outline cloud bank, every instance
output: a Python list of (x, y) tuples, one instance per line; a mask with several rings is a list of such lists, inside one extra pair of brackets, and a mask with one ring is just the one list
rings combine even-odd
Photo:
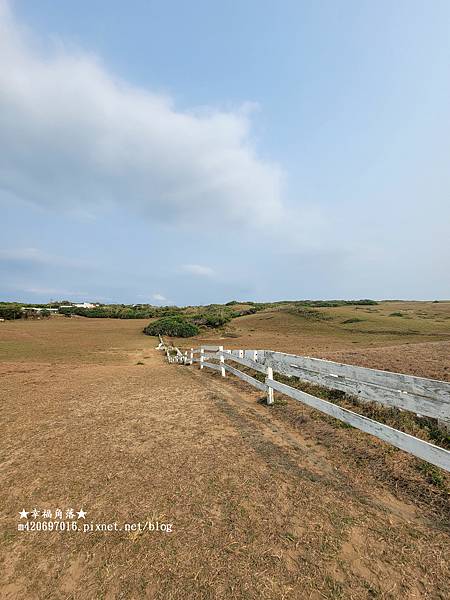
[(23, 200), (54, 209), (89, 214), (114, 206), (126, 207), (157, 221), (172, 223), (212, 222), (217, 219), (233, 223), (250, 221), (255, 225), (265, 224), (282, 213), (282, 170), (278, 165), (258, 158), (252, 142), (250, 117), (245, 107), (229, 112), (212, 109), (179, 111), (170, 97), (133, 87), (115, 78), (95, 56), (65, 48), (63, 44), (45, 52), (38, 48), (31, 35), (16, 23), (7, 3), (0, 0), (0, 136), (2, 147), (0, 154), (0, 190)]

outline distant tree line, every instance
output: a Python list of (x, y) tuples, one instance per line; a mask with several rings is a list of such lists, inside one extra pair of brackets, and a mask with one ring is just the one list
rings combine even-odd
[(126, 306), (106, 305), (92, 308), (87, 308), (68, 306), (59, 306), (59, 313), (69, 315), (76, 315), (91, 318), (106, 318), (129, 319), (153, 318), (167, 314), (177, 314), (171, 307), (166, 307), (166, 310), (159, 308), (161, 307), (138, 308), (131, 306)]
[(234, 300), (230, 301), (225, 304), (213, 304), (205, 306), (188, 306), (184, 307), (170, 306), (155, 306), (147, 304), (138, 304), (134, 305), (118, 304), (101, 305), (91, 308), (86, 308), (71, 306), (69, 301), (52, 301), (46, 304), (0, 303), (0, 318), (11, 320), (25, 318), (36, 315), (21, 308), (41, 308), (39, 316), (49, 316), (48, 308), (57, 308), (59, 313), (69, 316), (75, 315), (90, 318), (145, 319), (159, 319), (149, 324), (143, 331), (150, 335), (164, 334), (179, 337), (196, 335), (202, 329), (224, 327), (232, 318), (253, 314), (263, 309), (288, 306), (298, 311), (305, 311), (309, 308), (334, 307), (350, 305), (376, 305), (376, 301), (368, 299), (360, 300), (315, 300), (283, 301), (268, 303), (261, 303), (249, 301), (241, 302)]
[[(51, 313), (44, 307), (37, 305), (33, 305), (33, 307), (16, 303), (0, 303), (0, 318), (7, 320), (14, 320), (41, 317), (49, 317)], [(41, 310), (33, 310), (38, 308)]]
[(23, 315), (22, 307), (20, 304), (12, 303), (0, 303), (0, 318), (7, 320), (21, 319)]

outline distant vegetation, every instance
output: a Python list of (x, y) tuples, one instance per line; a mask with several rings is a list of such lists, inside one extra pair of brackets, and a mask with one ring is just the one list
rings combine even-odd
[(255, 306), (250, 306), (239, 309), (235, 308), (238, 304), (237, 302), (230, 305), (211, 305), (204, 307), (187, 307), (183, 309), (177, 309), (177, 313), (170, 316), (160, 318), (156, 321), (150, 324), (144, 329), (144, 333), (151, 335), (171, 335), (177, 337), (190, 337), (198, 334), (201, 328), (206, 329), (216, 329), (224, 326), (233, 318), (249, 314), (254, 314), (258, 310)]
[(174, 316), (170, 317), (164, 317), (150, 324), (143, 330), (145, 334), (153, 336), (162, 335), (167, 335), (177, 337), (191, 337), (196, 335), (200, 332), (198, 327), (181, 316)]
[[(55, 301), (45, 304), (0, 303), (0, 318), (11, 320), (35, 316), (46, 317), (50, 314), (46, 309), (58, 309), (59, 313), (69, 317), (74, 315), (89, 318), (140, 319), (158, 319), (145, 327), (144, 332), (150, 335), (164, 334), (179, 337), (186, 337), (196, 335), (202, 330), (223, 328), (234, 318), (254, 314), (262, 310), (273, 308), (280, 308), (308, 319), (327, 320), (328, 316), (315, 309), (325, 307), (335, 307), (351, 305), (373, 305), (378, 303), (368, 299), (361, 300), (333, 300), (329, 301), (319, 300), (283, 301), (268, 303), (261, 303), (250, 301), (241, 302), (236, 300), (229, 301), (225, 304), (213, 304), (205, 306), (155, 306), (148, 304), (137, 304), (133, 305), (119, 304), (104, 304), (89, 308), (72, 306), (68, 300)], [(32, 307), (42, 309), (39, 313), (33, 314)], [(31, 309), (25, 312), (22, 308)]]
[(22, 307), (21, 305), (13, 303), (0, 303), (0, 318), (8, 320), (13, 320), (22, 318), (23, 314)]
[(306, 319), (319, 320), (329, 320), (331, 317), (313, 308), (313, 309), (309, 308), (302, 304), (296, 305), (298, 304), (293, 304), (286, 310), (291, 314), (297, 315), (301, 317)]
[[(177, 313), (170, 315), (171, 319), (160, 318), (154, 323), (149, 324), (144, 330), (145, 334), (152, 335), (162, 334), (180, 337), (186, 337), (196, 335), (202, 329), (215, 329), (223, 327), (234, 318), (254, 314), (265, 309), (278, 308), (311, 320), (329, 320), (329, 316), (317, 310), (317, 308), (353, 305), (373, 305), (378, 303), (372, 300), (365, 299), (352, 301), (313, 301), (309, 300), (292, 302), (293, 301), (284, 301), (272, 303), (240, 302), (234, 300), (222, 305), (216, 304), (200, 307), (171, 308)], [(180, 330), (181, 324), (186, 325), (183, 329), (183, 335), (172, 333), (176, 324), (176, 330)], [(191, 328), (186, 326), (193, 325), (196, 332)], [(187, 334), (188, 330), (193, 333)], [(165, 308), (170, 310), (170, 306)]]
[[(0, 303), (0, 319), (9, 320), (13, 320), (35, 318), (45, 318), (50, 316), (51, 312), (48, 310), (46, 305), (33, 305), (33, 308), (29, 305), (25, 305), (18, 303)], [(41, 310), (34, 310), (38, 308)]]
[(63, 314), (76, 315), (91, 318), (107, 318), (130, 319), (155, 318), (165, 316), (172, 316), (178, 314), (182, 309), (175, 307), (159, 307), (148, 305), (123, 305), (102, 305), (92, 308), (87, 308), (68, 306), (59, 306), (59, 312)]
[(295, 304), (320, 308), (321, 307), (331, 307), (350, 306), (354, 305), (358, 306), (360, 305), (364, 306), (369, 305), (377, 305), (379, 302), (369, 299), (361, 299), (359, 300), (312, 300), (298, 301), (294, 302)]
[(212, 326), (216, 327), (224, 324), (232, 318), (246, 314), (252, 314), (264, 308), (266, 305), (257, 305), (253, 303), (239, 310), (231, 308), (231, 305), (219, 305), (215, 304), (202, 307), (195, 307), (189, 306), (185, 307), (169, 306), (135, 305), (102, 305), (92, 308), (87, 308), (68, 306), (59, 306), (59, 312), (65, 314), (82, 316), (90, 318), (111, 318), (128, 319), (159, 318), (172, 316), (183, 315), (190, 320), (194, 320), (200, 325)]

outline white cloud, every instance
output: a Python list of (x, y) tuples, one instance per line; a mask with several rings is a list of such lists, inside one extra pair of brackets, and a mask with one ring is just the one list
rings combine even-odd
[(46, 295), (60, 298), (64, 296), (71, 297), (86, 297), (89, 295), (85, 292), (80, 292), (69, 290), (57, 288), (35, 287), (30, 287), (28, 288), (23, 288), (21, 291), (38, 295)]
[(84, 261), (80, 259), (49, 254), (33, 247), (23, 248), (19, 248), (0, 250), (0, 263), (26, 263), (34, 265), (40, 265), (57, 266), (69, 268), (91, 269), (95, 266), (92, 261)]
[(162, 294), (158, 293), (156, 293), (152, 295), (152, 299), (155, 301), (159, 304), (170, 305), (174, 304), (175, 303), (171, 300), (167, 298)]
[(0, 189), (39, 205), (54, 209), (90, 215), (113, 206), (125, 206), (150, 218), (170, 223), (239, 222), (259, 226), (283, 213), (281, 194), (283, 176), (279, 165), (259, 159), (252, 144), (248, 106), (228, 112), (212, 109), (184, 111), (177, 109), (170, 97), (133, 87), (113, 76), (95, 56), (65, 48), (63, 43), (44, 53), (37, 48), (29, 33), (20, 28), (12, 16), (7, 3), (0, 0), (0, 136), (2, 147), (0, 155)]
[(210, 277), (214, 276), (214, 270), (207, 266), (195, 264), (189, 264), (187, 265), (183, 265), (181, 268), (182, 271), (190, 274), (202, 277)]

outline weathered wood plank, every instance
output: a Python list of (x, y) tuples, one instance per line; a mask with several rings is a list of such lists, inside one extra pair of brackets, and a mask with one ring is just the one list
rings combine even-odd
[(292, 366), (285, 363), (270, 361), (270, 363), (275, 372), (285, 375), (293, 376), (305, 381), (333, 389), (337, 389), (359, 398), (364, 401), (374, 401), (384, 405), (410, 411), (414, 413), (439, 419), (445, 419), (448, 414), (446, 405), (433, 399), (420, 396), (416, 396), (397, 390), (386, 388), (368, 383), (354, 381), (341, 377), (336, 377)]
[(429, 397), (440, 397), (450, 405), (450, 383), (442, 381), (424, 378), (403, 374), (339, 363), (331, 361), (276, 352), (265, 350), (265, 360), (273, 360), (290, 364), (305, 369), (328, 375), (342, 376), (355, 381), (362, 381), (383, 387), (401, 390), (415, 395)]
[[(255, 361), (248, 358), (238, 356), (234, 354), (230, 354), (225, 351), (224, 350), (223, 354), (225, 361), (230, 360), (238, 363), (248, 367), (261, 373), (266, 374), (267, 370), (265, 366)], [(221, 353), (216, 353), (219, 355)]]
[(306, 393), (274, 380), (269, 382), (265, 382), (276, 390), (319, 411), (351, 425), (392, 445), (445, 470), (450, 472), (450, 452), (383, 424)]
[(225, 377), (226, 375), (225, 365), (224, 356), (224, 350), (223, 346), (219, 346), (219, 353), (220, 357), (219, 360), (220, 360), (221, 372), (222, 377)]
[(203, 364), (203, 367), (207, 367), (212, 369), (214, 370), (221, 371), (221, 366), (217, 364), (211, 363), (205, 361), (201, 364)]
[(267, 404), (269, 405), (273, 405), (274, 403), (274, 391), (272, 386), (271, 383), (273, 380), (273, 371), (272, 367), (268, 366), (267, 369), (267, 376), (266, 380), (267, 386)]
[(450, 383), (411, 376), (386, 372), (348, 365), (276, 352), (265, 351), (265, 357), (262, 364), (270, 365), (278, 373), (298, 377), (304, 380), (331, 388), (338, 389), (366, 400), (376, 401), (386, 405), (393, 406), (419, 414), (445, 420), (450, 418)]
[(225, 364), (225, 369), (229, 372), (233, 374), (247, 383), (263, 391), (267, 390), (265, 383), (261, 382), (247, 374), (240, 371), (231, 366), (232, 365)]

